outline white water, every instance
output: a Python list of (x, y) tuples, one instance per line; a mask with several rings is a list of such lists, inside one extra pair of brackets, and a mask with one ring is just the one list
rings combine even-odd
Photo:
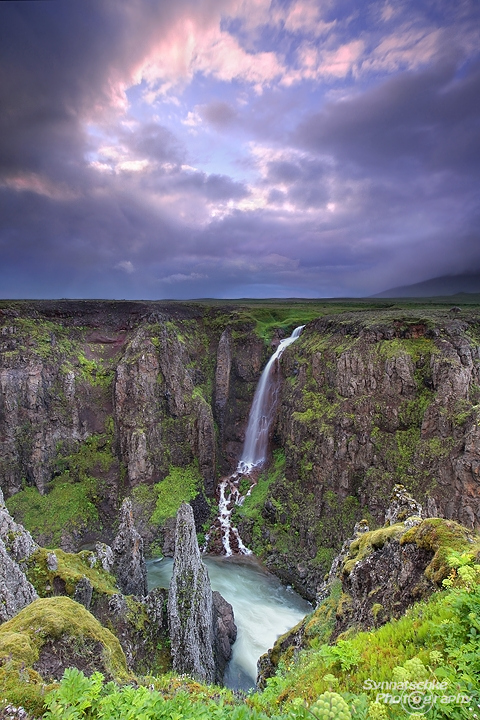
[(249, 478), (250, 485), (247, 496), (256, 483), (256, 477), (253, 473), (263, 465), (267, 457), (269, 434), (272, 421), (274, 417), (278, 396), (279, 383), (278, 370), (278, 362), (285, 349), (297, 339), (305, 326), (295, 328), (291, 336), (281, 341), (263, 371), (257, 386), (249, 415), (243, 450), (236, 471), (230, 476), (221, 479), (219, 483), (219, 513), (218, 518), (224, 553), (227, 557), (235, 553), (248, 555), (252, 552), (245, 546), (239, 534), (238, 529), (231, 524), (231, 515), (235, 505), (241, 505), (246, 496), (242, 495), (239, 490), (239, 485), (242, 478)]
[[(207, 556), (202, 559), (207, 567), (213, 590), (218, 590), (233, 607), (238, 630), (237, 639), (232, 648), (232, 658), (226, 670), (224, 684), (230, 688), (247, 690), (255, 686), (257, 671), (257, 659), (270, 648), (278, 637), (294, 626), (311, 610), (311, 606), (292, 590), (283, 586), (277, 578), (269, 573), (255, 560), (238, 556), (231, 558)], [(159, 586), (168, 587), (172, 572), (173, 560), (168, 558), (147, 562), (149, 589)]]
[(256, 388), (248, 422), (242, 454), (236, 471), (247, 475), (254, 468), (262, 465), (266, 461), (270, 428), (278, 398), (277, 363), (286, 348), (298, 338), (305, 326), (300, 326), (295, 329), (290, 337), (283, 339), (265, 367)]

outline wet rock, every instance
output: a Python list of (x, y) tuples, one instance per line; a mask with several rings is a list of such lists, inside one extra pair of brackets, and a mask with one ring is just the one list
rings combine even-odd
[(232, 655), (232, 646), (236, 639), (237, 635), (237, 628), (234, 619), (233, 607), (227, 602), (219, 592), (215, 591), (212, 594), (213, 604), (214, 644), (214, 656), (216, 672), (215, 682), (222, 683), (225, 668)]
[(120, 525), (112, 547), (113, 555), (112, 573), (116, 576), (119, 587), (125, 595), (132, 595), (143, 596), (147, 594), (147, 574), (143, 549), (143, 541), (134, 525), (132, 506), (130, 499), (126, 498), (122, 504), (120, 515)]

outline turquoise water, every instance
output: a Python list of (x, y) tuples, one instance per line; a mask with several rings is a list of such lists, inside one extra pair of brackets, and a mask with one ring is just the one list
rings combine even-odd
[[(228, 602), (233, 606), (238, 633), (233, 649), (232, 658), (226, 670), (224, 684), (229, 688), (247, 690), (255, 686), (257, 671), (257, 662), (260, 656), (272, 647), (277, 638), (295, 625), (312, 610), (312, 606), (291, 589), (286, 587), (253, 558), (246, 556), (221, 557), (217, 556), (204, 556), (202, 559), (207, 567), (213, 591), (218, 590)], [(172, 573), (173, 561), (170, 557), (158, 560), (152, 560), (147, 563), (149, 589), (156, 587), (168, 587)]]

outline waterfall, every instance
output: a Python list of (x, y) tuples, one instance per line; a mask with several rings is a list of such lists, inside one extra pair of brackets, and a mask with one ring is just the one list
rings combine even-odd
[(273, 419), (277, 401), (279, 385), (278, 378), (278, 362), (285, 349), (297, 339), (305, 326), (300, 326), (295, 329), (290, 337), (283, 339), (265, 367), (263, 371), (256, 389), (249, 416), (242, 455), (238, 463), (237, 472), (248, 474), (252, 469), (261, 465), (265, 462), (267, 452), (270, 426)]
[[(279, 385), (278, 362), (284, 350), (298, 338), (305, 326), (295, 328), (291, 336), (281, 341), (263, 371), (256, 389), (249, 416), (242, 454), (235, 472), (231, 476), (223, 478), (219, 483), (218, 489), (219, 495), (219, 514), (217, 520), (217, 527), (220, 531), (224, 554), (230, 557), (234, 552), (247, 555), (252, 553), (244, 544), (237, 529), (231, 523), (231, 515), (235, 505), (240, 505), (256, 483), (256, 478), (250, 475), (254, 470), (259, 468), (266, 461), (270, 428), (274, 417), (278, 396)], [(240, 479), (247, 476), (250, 480), (250, 487), (245, 496), (241, 494), (239, 488)], [(207, 547), (210, 531), (207, 537)]]

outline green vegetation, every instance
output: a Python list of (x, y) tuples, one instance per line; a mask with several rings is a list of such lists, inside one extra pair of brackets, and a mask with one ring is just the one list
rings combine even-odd
[(201, 488), (201, 477), (198, 465), (196, 462), (185, 468), (171, 466), (169, 473), (161, 482), (155, 484), (154, 489), (156, 496), (155, 510), (154, 510), (150, 520), (154, 524), (163, 524), (167, 518), (174, 517), (182, 502), (188, 502), (196, 496)]
[[(478, 653), (478, 635), (480, 631), (480, 567), (475, 560), (475, 552), (457, 552), (448, 555), (450, 571), (443, 590), (410, 608), (404, 616), (373, 631), (351, 632), (331, 645), (325, 644), (335, 620), (335, 612), (342, 600), (338, 582), (333, 586), (330, 596), (304, 622), (304, 647), (300, 650), (290, 647), (281, 656), (277, 674), (266, 681), (266, 690), (239, 699), (225, 689), (204, 686), (185, 676), (168, 675), (138, 679), (136, 684), (120, 685), (105, 680), (104, 672), (95, 672), (89, 677), (75, 668), (66, 670), (59, 686), (44, 685), (39, 674), (30, 668), (46, 636), (60, 636), (68, 630), (61, 618), (47, 619), (42, 608), (41, 626), (32, 614), (18, 622), (24, 612), (0, 628), (0, 655), (10, 659), (0, 669), (0, 688), (32, 711), (46, 705), (45, 720), (57, 718), (113, 720), (117, 718), (151, 720), (167, 719), (200, 720), (305, 720), (313, 718), (320, 720), (404, 720), (409, 717), (419, 720), (465, 720), (475, 717), (480, 703), (480, 657)], [(81, 622), (69, 616), (71, 637), (82, 627), (82, 636), (96, 637), (106, 649), (108, 639), (98, 627), (85, 629), (87, 612), (81, 607)], [(110, 675), (126, 673), (118, 648), (110, 646), (112, 655), (104, 654), (104, 661), (110, 661)], [(407, 713), (409, 699), (415, 703), (415, 698), (430, 699), (423, 713)], [(21, 677), (20, 657), (26, 662)], [(7, 684), (15, 675), (18, 685)], [(42, 626), (42, 634), (34, 631)]]
[(92, 436), (82, 443), (74, 453), (62, 454), (60, 446), (55, 467), (59, 475), (48, 484), (46, 495), (41, 495), (35, 487), (26, 487), (20, 492), (8, 499), (6, 503), (10, 513), (36, 537), (41, 537), (44, 545), (48, 547), (55, 547), (61, 544), (62, 531), (83, 528), (98, 522), (99, 474), (107, 472), (115, 461), (111, 448), (112, 433)]
[(91, 478), (73, 483), (69, 480), (60, 477), (53, 480), (49, 485), (49, 493), (42, 496), (35, 487), (27, 487), (7, 500), (7, 507), (16, 520), (21, 523), (37, 538), (45, 538), (45, 546), (50, 547), (56, 547), (61, 543), (62, 531), (83, 528), (98, 521), (98, 511), (96, 503), (97, 495), (97, 481)]
[(391, 340), (383, 340), (379, 343), (378, 348), (380, 355), (387, 358), (397, 357), (403, 354), (411, 357), (414, 362), (421, 360), (426, 356), (430, 356), (431, 354), (440, 352), (437, 348), (432, 339), (423, 337), (413, 338), (398, 338)]
[[(89, 551), (82, 551), (77, 554), (67, 553), (60, 549), (50, 551), (45, 548), (40, 548), (28, 558), (26, 574), (28, 579), (42, 598), (58, 594), (56, 588), (60, 583), (64, 594), (73, 597), (76, 589), (77, 583), (85, 577), (89, 580), (93, 588), (93, 599), (100, 595), (110, 596), (118, 591), (115, 580), (112, 576), (100, 567), (93, 554)], [(48, 558), (54, 554), (56, 559), (56, 568), (52, 569)]]
[(0, 698), (8, 697), (9, 701), (23, 706), (32, 712), (41, 713), (46, 691), (51, 687), (41, 674), (48, 676), (48, 663), (43, 662), (43, 653), (53, 652), (51, 643), (61, 643), (57, 650), (64, 653), (63, 661), (74, 663), (80, 661), (84, 667), (102, 668), (106, 675), (115, 680), (124, 681), (130, 679), (127, 671), (125, 657), (118, 640), (110, 631), (106, 629), (81, 605), (66, 597), (57, 597), (36, 600), (10, 620), (0, 625)]
[[(480, 662), (478, 652), (478, 634), (480, 630), (480, 566), (475, 564), (475, 553), (449, 553), (450, 577), (447, 583), (452, 590), (435, 593), (428, 601), (418, 603), (407, 611), (404, 617), (388, 623), (373, 631), (350, 632), (333, 645), (324, 644), (332, 629), (332, 609), (342, 601), (337, 586), (305, 623), (305, 648), (294, 657), (288, 651), (281, 659), (277, 675), (267, 681), (266, 691), (254, 699), (256, 706), (273, 710), (303, 701), (310, 704), (334, 685), (348, 704), (353, 717), (375, 717), (404, 720), (405, 714), (399, 702), (390, 704), (384, 695), (379, 703), (384, 715), (361, 715), (361, 706), (372, 709), (382, 683), (391, 683), (428, 681), (435, 684), (433, 692), (437, 697), (435, 713), (424, 717), (469, 719), (480, 700)], [(470, 700), (463, 706), (455, 701), (460, 693)], [(440, 702), (443, 696), (455, 697), (449, 704)], [(389, 694), (399, 696), (402, 692), (398, 690)]]
[(106, 368), (101, 360), (87, 359), (83, 353), (79, 353), (78, 360), (80, 366), (82, 379), (84, 380), (94, 387), (101, 387), (105, 389), (111, 386), (113, 383), (115, 373), (113, 369), (109, 368)]

